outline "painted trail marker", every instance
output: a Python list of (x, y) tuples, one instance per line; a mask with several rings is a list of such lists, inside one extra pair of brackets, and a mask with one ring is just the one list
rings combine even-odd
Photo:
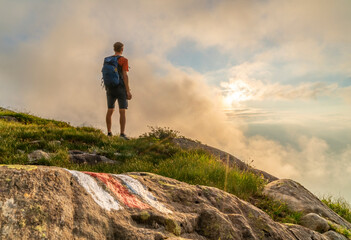
[(101, 181), (116, 195), (117, 199), (125, 205), (131, 208), (146, 209), (150, 208), (150, 206), (144, 203), (126, 189), (113, 175), (105, 173), (83, 172), (85, 173), (100, 180)]
[(95, 202), (100, 206), (105, 209), (109, 211), (112, 209), (118, 210), (122, 209), (122, 205), (121, 207), (115, 198), (114, 198), (107, 192), (100, 187), (95, 180), (95, 179), (88, 175), (81, 172), (72, 170), (69, 170), (65, 169), (69, 172), (76, 178), (78, 182), (92, 197)]
[[(130, 208), (145, 209), (154, 208), (161, 212), (168, 214), (172, 213), (172, 211), (168, 209), (154, 197), (152, 193), (139, 181), (127, 175), (121, 174), (93, 173), (95, 172), (83, 172), (72, 170), (68, 170), (78, 182), (92, 197), (97, 204), (103, 208), (109, 211), (112, 209), (119, 210), (124, 208), (118, 203), (120, 202)], [(100, 180), (112, 192), (113, 192), (117, 199), (105, 190), (98, 184), (96, 179)], [(142, 202), (139, 198), (140, 198), (147, 203)]]
[(159, 211), (167, 214), (172, 213), (172, 211), (166, 208), (162, 203), (158, 202), (151, 192), (148, 191), (144, 185), (143, 185), (137, 180), (127, 175), (119, 174), (118, 175), (112, 174), (115, 176), (121, 179), (126, 186), (135, 194), (139, 196), (144, 200), (151, 206)]

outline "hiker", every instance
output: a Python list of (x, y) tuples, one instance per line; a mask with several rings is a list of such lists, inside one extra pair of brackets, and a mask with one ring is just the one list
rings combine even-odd
[[(132, 100), (132, 95), (129, 86), (129, 80), (127, 72), (129, 71), (128, 63), (128, 59), (122, 56), (124, 46), (122, 42), (117, 42), (113, 45), (115, 54), (112, 56), (106, 57), (104, 62), (103, 75), (107, 98), (107, 102), (108, 108), (106, 116), (106, 120), (108, 136), (112, 136), (112, 130), (111, 132), (112, 122), (112, 115), (114, 111), (115, 105), (116, 100), (118, 100), (120, 119), (120, 137), (126, 140), (129, 140), (125, 133), (126, 119), (126, 111), (128, 107), (128, 103), (127, 100)], [(116, 69), (115, 70), (117, 77), (117, 84), (111, 85), (106, 82), (110, 79), (105, 80), (105, 76), (109, 76), (104, 74), (104, 69), (106, 64), (107, 68), (113, 65), (112, 69)]]

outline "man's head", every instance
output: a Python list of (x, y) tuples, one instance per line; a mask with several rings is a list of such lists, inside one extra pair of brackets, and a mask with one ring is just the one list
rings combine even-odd
[(119, 42), (117, 42), (112, 46), (114, 47), (114, 51), (117, 53), (122, 53), (123, 51), (124, 46), (123, 43)]

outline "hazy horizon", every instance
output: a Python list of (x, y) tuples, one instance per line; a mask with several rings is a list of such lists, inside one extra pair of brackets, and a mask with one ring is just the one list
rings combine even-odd
[[(299, 1), (228, 1), (193, 0), (187, 1), (91, 1), (83, 3), (79, 1), (10, 1), (0, 0), (0, 106), (22, 111), (28, 111), (39, 116), (71, 122), (75, 126), (94, 126), (105, 131), (106, 96), (100, 85), (102, 61), (104, 57), (113, 53), (112, 44), (118, 40), (125, 44), (124, 55), (129, 59), (130, 69), (129, 75), (133, 97), (127, 112), (127, 135), (138, 136), (147, 131), (147, 126), (165, 126), (179, 131), (183, 135), (224, 150), (247, 162), (253, 161), (254, 166), (278, 177), (294, 179), (319, 196), (330, 194), (343, 197), (351, 203), (351, 33), (351, 2), (347, 0)], [(113, 130), (118, 134), (118, 115), (114, 114)]]

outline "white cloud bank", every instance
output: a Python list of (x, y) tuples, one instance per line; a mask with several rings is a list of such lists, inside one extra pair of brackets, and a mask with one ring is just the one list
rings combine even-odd
[[(312, 82), (304, 82), (292, 85), (293, 84), (282, 84), (278, 82), (272, 82), (268, 80), (269, 76), (269, 72), (265, 69), (268, 68), (267, 64), (257, 63), (243, 63), (232, 68), (229, 71), (232, 75), (228, 82), (221, 82), (220, 85), (222, 89), (225, 103), (229, 106), (234, 105), (239, 102), (253, 100), (290, 100), (311, 99), (315, 99), (318, 97), (335, 95), (337, 90), (340, 91), (344, 91), (348, 88), (339, 88), (338, 83)], [(256, 78), (260, 76), (263, 80)]]

